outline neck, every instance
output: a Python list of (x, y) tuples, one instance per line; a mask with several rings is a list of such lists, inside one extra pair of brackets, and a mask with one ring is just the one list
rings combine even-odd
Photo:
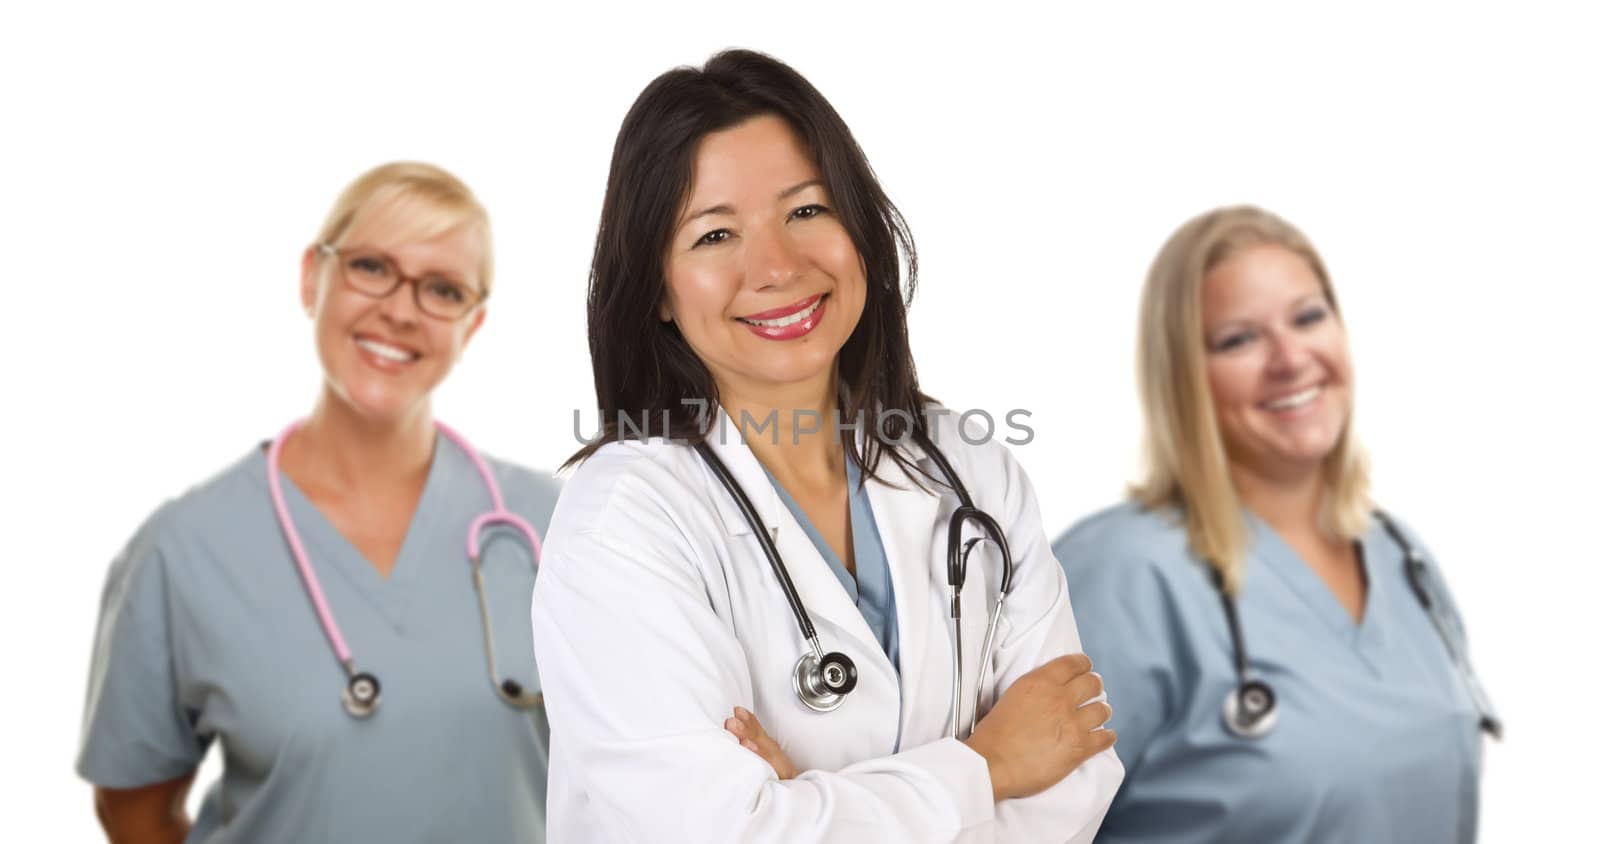
[(389, 484), (425, 475), (432, 460), (435, 432), (430, 408), (426, 402), (400, 417), (391, 419), (374, 419), (360, 415), (342, 398), (326, 387), (309, 418), (285, 446), (286, 462), (300, 471), (291, 473), (347, 489), (374, 484)]
[(844, 476), (843, 445), (834, 428), (838, 408), (834, 379), (830, 377), (820, 384), (801, 384), (753, 394), (719, 388), (722, 403), (736, 431), (742, 431), (746, 443), (761, 463), (787, 486), (793, 483), (824, 485)]
[(1230, 464), (1230, 474), (1243, 504), (1282, 535), (1321, 534), (1320, 515), (1325, 491), (1324, 474), (1321, 465), (1291, 471), (1265, 472), (1243, 464)]

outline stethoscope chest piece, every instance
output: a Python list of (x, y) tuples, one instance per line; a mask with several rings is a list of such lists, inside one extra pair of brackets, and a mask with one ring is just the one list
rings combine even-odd
[(830, 712), (838, 708), (856, 685), (858, 677), (853, 661), (840, 652), (826, 653), (819, 658), (815, 652), (805, 652), (797, 662), (793, 674), (794, 687), (797, 695), (804, 705), (815, 712)]
[(1257, 678), (1240, 683), (1226, 695), (1223, 705), (1223, 721), (1228, 730), (1237, 737), (1249, 739), (1259, 738), (1270, 732), (1276, 726), (1278, 715), (1275, 693), (1267, 683)]
[(349, 714), (357, 718), (366, 718), (373, 714), (381, 699), (381, 685), (376, 677), (370, 673), (361, 672), (351, 676), (342, 694), (343, 706)]

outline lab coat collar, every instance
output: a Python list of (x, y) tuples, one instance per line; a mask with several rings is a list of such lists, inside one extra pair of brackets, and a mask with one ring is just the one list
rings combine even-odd
[[(928, 591), (944, 588), (943, 568), (934, 565), (935, 555), (944, 548), (945, 526), (954, 505), (954, 495), (929, 494), (900, 465), (887, 456), (878, 463), (877, 472), (883, 482), (868, 481), (867, 490), (880, 533), (894, 591), (901, 665), (942, 665), (946, 675), (933, 682), (904, 682), (900, 683), (902, 722), (920, 712), (939, 712), (939, 720), (944, 717), (939, 705), (920, 699), (928, 689), (946, 689), (949, 685), (949, 662), (925, 658), (930, 644)], [(916, 449), (916, 465), (938, 477), (938, 469)], [(922, 479), (922, 484), (938, 493), (946, 491)], [(940, 641), (937, 646), (943, 650), (948, 644)]]
[[(740, 437), (737, 426), (724, 410), (707, 433), (707, 443), (744, 490), (787, 566), (789, 575), (827, 650), (844, 650), (864, 673), (870, 670), (889, 682), (897, 682), (895, 669), (854, 602), (781, 499), (753, 451)], [(902, 664), (920, 664), (922, 650), (928, 646), (926, 624), (927, 564), (941, 499), (918, 488), (891, 459), (879, 462), (879, 472), (890, 485), (868, 479), (867, 490), (881, 536), (895, 594)], [(712, 476), (713, 500), (729, 536), (749, 535), (752, 529), (731, 497)], [(843, 642), (830, 638), (843, 632), (851, 641)], [(902, 700), (903, 711), (913, 711), (910, 700)]]
[[(765, 525), (770, 529), (778, 524), (780, 515), (788, 512), (759, 462), (743, 438), (739, 428), (726, 410), (719, 408), (706, 435), (706, 442), (728, 468), (730, 473), (743, 489)], [(714, 496), (718, 512), (728, 533), (737, 536), (750, 534), (751, 529), (732, 497), (724, 494)], [(926, 492), (916, 488), (919, 481), (923, 487), (935, 486), (925, 478), (913, 479), (891, 458), (885, 454), (878, 464), (877, 473), (890, 484), (909, 488), (926, 498)], [(923, 448), (914, 438), (908, 436), (898, 447), (909, 461), (940, 482), (944, 479)], [(881, 530), (885, 511), (876, 505), (877, 498), (873, 499)], [(857, 432), (858, 448), (864, 441), (864, 435)], [(935, 439), (935, 444), (948, 451), (949, 447)]]
[[(857, 606), (798, 522), (782, 502), (771, 480), (727, 413), (721, 411), (706, 440), (750, 500), (763, 526), (768, 530), (811, 621), (817, 628), (825, 650), (843, 649), (856, 661), (859, 671), (867, 671), (867, 663), (892, 677), (894, 670)], [(718, 511), (730, 537), (750, 535), (751, 527), (732, 498), (714, 478), (709, 478)], [(768, 563), (755, 543), (750, 543), (757, 559), (764, 568)], [(837, 641), (841, 632), (853, 642)]]
[[(778, 523), (778, 514), (785, 509), (759, 461), (743, 439), (737, 426), (724, 409), (718, 409), (712, 426), (708, 429), (705, 440), (750, 500), (762, 522), (773, 534)], [(751, 527), (742, 514), (732, 496), (725, 492), (707, 467), (706, 471), (716, 492), (712, 497), (728, 535), (741, 536), (751, 534)]]

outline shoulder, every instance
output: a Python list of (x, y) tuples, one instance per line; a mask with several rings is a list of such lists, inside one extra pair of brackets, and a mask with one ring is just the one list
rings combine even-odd
[(526, 518), (543, 533), (546, 528), (562, 490), (561, 482), (551, 474), (533, 469), (483, 453), (483, 458), (503, 494), (508, 509)]
[(1398, 543), (1401, 547), (1414, 549), (1426, 559), (1432, 561), (1433, 557), (1416, 531), (1410, 524), (1389, 511), (1379, 510), (1374, 512), (1366, 531), (1365, 538), (1368, 542), (1379, 542)]
[(961, 411), (930, 404), (926, 411), (929, 437), (938, 449), (949, 461), (963, 483), (970, 487), (977, 498), (985, 492), (998, 492), (1001, 498), (1010, 504), (1033, 496), (1031, 482), (1021, 463), (1009, 446), (1022, 444), (1032, 437), (1020, 438), (1001, 421), (982, 411)]
[(575, 533), (613, 530), (630, 527), (653, 518), (670, 518), (678, 511), (707, 500), (705, 474), (693, 449), (685, 445), (655, 438), (648, 440), (629, 440), (607, 443), (577, 467), (563, 485), (552, 527), (552, 533)]
[(270, 507), (270, 497), (267, 489), (264, 452), (253, 447), (249, 452), (203, 481), (192, 486), (157, 509), (146, 522), (141, 532), (148, 531), (163, 544), (182, 543), (197, 537), (229, 531), (241, 513), (260, 511)]
[(1204, 576), (1204, 569), (1189, 551), (1187, 533), (1179, 513), (1167, 508), (1148, 508), (1135, 501), (1125, 501), (1099, 511), (1076, 522), (1053, 543), (1052, 550), (1066, 571), (1075, 591), (1084, 591), (1100, 584), (1124, 584), (1130, 580), (1153, 577), (1163, 578)]
[(264, 458), (254, 448), (240, 459), (160, 505), (143, 522), (113, 562), (107, 577), (105, 598), (108, 603), (121, 599), (140, 582), (151, 588), (166, 581), (166, 568), (185, 558), (187, 549), (197, 544), (227, 541), (230, 528), (237, 522), (238, 514), (247, 507), (264, 508), (269, 506), (264, 477)]

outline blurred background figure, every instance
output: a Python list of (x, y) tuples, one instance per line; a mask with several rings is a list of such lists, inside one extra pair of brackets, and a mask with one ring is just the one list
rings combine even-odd
[(1146, 279), (1139, 322), (1138, 373), (1148, 466), (1128, 501), (1079, 522), (1053, 546), (1068, 575), (1084, 641), (1105, 681), (1128, 777), (1102, 826), (1101, 841), (1462, 841), (1475, 836), (1483, 732), (1500, 728), (1467, 663), (1462, 625), (1435, 562), (1408, 528), (1373, 508), (1365, 460), (1352, 432), (1353, 377), (1345, 329), (1329, 274), (1307, 238), (1290, 224), (1261, 209), (1231, 206), (1189, 220), (1164, 245)]
[[(554, 506), (557, 488), (551, 479), (477, 454), (460, 435), (433, 420), (430, 398), (484, 321), (493, 273), (487, 213), (464, 184), (436, 166), (397, 162), (364, 173), (343, 192), (301, 263), (300, 298), (310, 319), (324, 378), (310, 416), (152, 514), (111, 567), (94, 650), (78, 771), (94, 785), (99, 819), (113, 842), (240, 841), (542, 841), (548, 733), (534, 662), (528, 611), (541, 530)], [(198, 764), (213, 742), (220, 744), (224, 771), (191, 823), (183, 807)]]

